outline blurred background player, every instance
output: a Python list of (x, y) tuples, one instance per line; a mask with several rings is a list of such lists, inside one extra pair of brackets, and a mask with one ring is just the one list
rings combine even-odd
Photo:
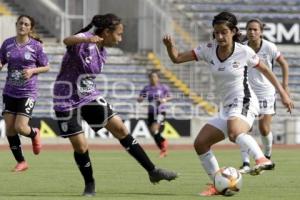
[[(57, 77), (54, 88), (54, 108), (58, 122), (61, 136), (69, 139), (74, 149), (74, 157), (77, 165), (85, 181), (84, 196), (95, 196), (95, 181), (93, 175), (93, 171), (88, 149), (88, 144), (81, 126), (81, 120), (84, 119), (96, 132), (104, 127), (116, 137), (127, 151), (132, 156), (139, 162), (148, 173), (151, 183), (157, 183), (162, 180), (172, 180), (177, 177), (177, 173), (154, 167), (155, 166), (135, 139), (130, 135), (121, 118), (113, 111), (112, 107), (100, 94), (96, 88), (95, 81), (96, 75), (101, 73), (107, 58), (107, 50), (103, 47), (111, 47), (116, 45), (122, 41), (123, 25), (120, 18), (113, 14), (107, 14), (103, 15), (95, 15), (89, 24), (75, 35), (65, 38), (64, 41), (68, 49), (63, 58), (61, 69)], [(87, 31), (94, 29), (93, 33)], [(118, 173), (122, 173), (121, 169)]]
[[(266, 158), (270, 159), (272, 151), (273, 135), (271, 129), (272, 116), (276, 113), (275, 112), (276, 90), (270, 81), (261, 73), (255, 69), (249, 69), (249, 81), (251, 86), (258, 98), (260, 110), (259, 113), (259, 129), (263, 146), (263, 150)], [(275, 44), (264, 39), (263, 38), (263, 32), (265, 24), (264, 24), (258, 19), (252, 19), (247, 22), (246, 28), (247, 34), (247, 41), (245, 41), (245, 44), (252, 48), (257, 54), (262, 62), (263, 62), (268, 66), (271, 71), (273, 71), (273, 66), (275, 61), (279, 64), (282, 69), (282, 86), (289, 95), (288, 82), (288, 64), (284, 57), (278, 50)], [(241, 149), (241, 152), (243, 164), (240, 169), (240, 173), (246, 173), (250, 172), (250, 160), (249, 155), (247, 149)]]
[[(170, 59), (175, 63), (181, 63), (203, 59), (209, 64), (213, 75), (216, 86), (216, 92), (219, 96), (222, 104), (218, 115), (210, 120), (203, 126), (195, 140), (194, 146), (203, 167), (212, 181), (214, 175), (219, 169), (219, 165), (210, 147), (229, 136), (229, 140), (237, 144), (241, 147), (248, 149), (255, 160), (256, 164), (252, 171), (252, 175), (258, 175), (262, 170), (271, 169), (273, 165), (272, 161), (266, 158), (255, 140), (248, 133), (259, 110), (257, 98), (250, 86), (247, 80), (247, 72), (248, 68), (255, 67), (269, 79), (279, 92), (283, 103), (290, 111), (293, 107), (293, 103), (272, 72), (258, 57), (250, 47), (238, 43), (240, 35), (235, 15), (229, 12), (222, 12), (215, 16), (212, 22), (214, 41), (202, 44), (198, 47), (192, 50), (181, 53), (177, 50), (171, 36), (167, 35), (162, 39), (167, 49)], [(208, 188), (199, 194), (202, 196), (210, 196), (219, 194), (213, 184), (210, 184)]]
[(33, 151), (34, 154), (39, 154), (41, 149), (41, 142), (39, 130), (37, 128), (33, 128), (28, 124), (31, 117), (37, 96), (37, 74), (49, 71), (48, 59), (43, 50), (42, 42), (35, 33), (35, 20), (31, 17), (26, 15), (22, 15), (18, 17), (16, 24), (16, 36), (6, 39), (1, 46), (0, 57), (1, 62), (0, 66), (1, 70), (6, 63), (8, 71), (5, 86), (3, 92), (3, 110), (2, 114), (5, 121), (6, 129), (6, 134), (10, 148), (17, 162), (17, 164), (13, 170), (15, 172), (25, 171), (28, 167), (23, 154), (19, 134), (31, 138)]
[(144, 87), (141, 91), (139, 96), (137, 100), (138, 102), (142, 102), (145, 98), (149, 101), (148, 110), (148, 126), (157, 146), (158, 146), (160, 150), (160, 158), (167, 156), (167, 151), (168, 143), (166, 139), (162, 136), (162, 132), (163, 132), (166, 114), (166, 104), (171, 98), (170, 94), (170, 90), (168, 86), (160, 83), (160, 79), (157, 71), (153, 71), (149, 73), (149, 84)]

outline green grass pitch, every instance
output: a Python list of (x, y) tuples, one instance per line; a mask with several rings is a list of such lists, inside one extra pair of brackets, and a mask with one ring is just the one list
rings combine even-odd
[[(208, 181), (208, 177), (204, 172), (196, 155), (193, 150), (177, 150), (171, 151), (168, 157), (163, 159), (158, 159), (158, 151), (147, 151), (152, 160), (160, 167), (171, 169), (180, 173), (180, 177), (176, 180), (171, 182), (162, 181), (160, 184), (154, 185), (150, 183), (147, 175), (143, 169), (124, 151), (120, 151), (116, 150), (112, 151), (107, 150), (103, 151), (90, 149), (96, 183), (97, 193), (95, 197), (88, 199), (116, 200), (187, 200), (212, 198), (223, 199), (256, 200), (263, 200), (267, 199), (278, 200), (293, 200), (300, 199), (300, 176), (298, 171), (300, 164), (299, 149), (275, 149), (273, 152), (273, 159), (276, 164), (276, 169), (273, 171), (268, 171), (259, 176), (254, 177), (247, 175), (243, 175), (243, 186), (241, 191), (237, 195), (230, 197), (217, 196), (215, 197), (201, 197), (197, 195), (205, 186)], [(28, 171), (21, 173), (14, 173), (10, 172), (11, 168), (16, 164), (9, 151), (2, 151), (0, 153), (0, 200), (64, 200), (87, 199), (81, 196), (83, 189), (83, 181), (79, 172), (73, 161), (73, 154), (70, 150), (64, 151), (44, 151), (38, 156), (34, 156), (28, 149), (24, 152), (30, 167)], [(237, 149), (215, 149), (215, 153), (219, 162), (220, 166), (231, 166), (238, 167), (240, 164), (240, 156)]]

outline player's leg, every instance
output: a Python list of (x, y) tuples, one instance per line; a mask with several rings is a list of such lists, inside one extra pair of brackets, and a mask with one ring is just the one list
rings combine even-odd
[(272, 149), (273, 139), (273, 135), (271, 131), (272, 115), (264, 114), (266, 115), (262, 115), (259, 121), (259, 129), (261, 134), (261, 138), (264, 150), (265, 157), (266, 156), (269, 160), (271, 157)]
[(17, 111), (17, 115), (15, 123), (15, 130), (20, 134), (26, 137), (27, 137), (31, 138), (32, 142), (33, 153), (35, 154), (39, 154), (42, 146), (41, 143), (41, 139), (39, 130), (40, 129), (31, 127), (28, 123), (31, 118), (32, 112), (35, 104), (35, 100), (34, 99), (29, 97), (30, 98), (27, 98), (15, 99), (16, 103)]
[(60, 136), (65, 138), (69, 138), (70, 141), (74, 150), (74, 159), (84, 179), (85, 187), (83, 193), (84, 196), (94, 196), (96, 192), (95, 191), (95, 181), (93, 176), (93, 172), (92, 163), (89, 155), (88, 146), (87, 142), (82, 130), (81, 123), (81, 119), (78, 115), (78, 110), (74, 109), (73, 111), (61, 112), (55, 112), (60, 131)]
[[(134, 138), (130, 135), (121, 118), (113, 111), (111, 106), (103, 97), (99, 96), (96, 100), (91, 102), (87, 105), (83, 106), (80, 111), (81, 111), (81, 115), (86, 122), (96, 131), (104, 127), (110, 132), (119, 140), (122, 145), (129, 153), (132, 156), (146, 169), (150, 176), (150, 182), (156, 183), (162, 180), (172, 180), (176, 178), (178, 174), (171, 172), (165, 170), (157, 169), (146, 154), (143, 149)], [(155, 175), (154, 179), (152, 177)], [(153, 174), (153, 176), (150, 175)]]
[(85, 183), (85, 188), (83, 194), (85, 196), (94, 196), (95, 194), (95, 181), (93, 175), (93, 170), (89, 154), (87, 141), (82, 131), (81, 133), (74, 135), (70, 136), (69, 139), (73, 147), (74, 151), (74, 158), (77, 165), (84, 179)]
[[(201, 164), (204, 169), (212, 182), (213, 182), (213, 178), (215, 173), (219, 170), (219, 165), (216, 158), (211, 149), (211, 146), (216, 143), (224, 139), (225, 138), (223, 133), (221, 130), (210, 124), (206, 124), (200, 131), (196, 138), (194, 142), (194, 147), (197, 154), (201, 162)], [(209, 184), (209, 187), (199, 194), (202, 196), (210, 196), (217, 195), (218, 193), (214, 186), (211, 184)]]
[(158, 168), (156, 168), (143, 149), (135, 139), (129, 134), (127, 129), (119, 116), (115, 115), (116, 116), (111, 117), (105, 127), (108, 131), (109, 131), (119, 140), (123, 147), (127, 150), (130, 155), (134, 157), (149, 174), (150, 181), (153, 183), (157, 183), (162, 180), (166, 180), (170, 181), (175, 179), (176, 177), (177, 179), (177, 173)]
[(230, 117), (227, 122), (229, 139), (237, 144), (243, 149), (249, 149), (249, 154), (254, 158), (256, 162), (256, 167), (255, 165), (254, 169), (249, 173), (253, 175), (257, 175), (263, 170), (267, 170), (265, 169), (269, 168), (274, 165), (269, 159), (265, 158), (265, 157), (259, 146), (252, 136), (246, 133), (250, 130), (250, 125), (254, 124), (253, 123), (252, 119), (250, 119), (244, 116), (240, 116), (238, 117)]
[(162, 136), (162, 133), (164, 129), (165, 117), (166, 114), (165, 113), (161, 113), (153, 117), (153, 120), (151, 116), (148, 116), (148, 119), (150, 123), (150, 131), (154, 138), (156, 144), (159, 148), (161, 150), (160, 155), (161, 158), (167, 156), (167, 152), (168, 144), (167, 140)]
[(22, 150), (21, 143), (18, 133), (15, 131), (14, 127), (16, 116), (15, 114), (9, 113), (4, 113), (3, 116), (5, 123), (6, 130), (6, 134), (10, 148), (13, 154), (15, 159), (17, 162), (17, 164), (12, 171), (17, 172), (19, 172), (24, 171), (28, 169), (28, 165), (24, 158)]

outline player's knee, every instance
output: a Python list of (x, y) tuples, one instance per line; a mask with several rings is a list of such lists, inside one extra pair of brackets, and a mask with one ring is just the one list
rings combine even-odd
[(15, 124), (14, 128), (16, 132), (22, 134), (26, 134), (27, 132), (26, 131), (28, 127), (26, 126), (28, 125), (20, 124)]
[(259, 127), (260, 131), (260, 132), (263, 136), (267, 136), (271, 130), (270, 127), (271, 126), (263, 125)]
[(237, 138), (237, 134), (233, 132), (229, 132), (228, 135), (228, 137), (231, 142), (235, 142), (236, 138)]
[(86, 145), (79, 145), (74, 148), (74, 149), (77, 153), (82, 154), (83, 154), (88, 150), (88, 146)]
[(196, 138), (194, 142), (194, 148), (197, 154), (200, 155), (208, 151), (206, 150), (210, 148), (209, 147), (206, 142), (199, 138)]

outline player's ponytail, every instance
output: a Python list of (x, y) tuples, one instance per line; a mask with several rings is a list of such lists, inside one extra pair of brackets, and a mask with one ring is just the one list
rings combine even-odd
[(104, 31), (102, 30), (109, 29), (110, 31), (114, 31), (116, 26), (120, 24), (121, 23), (121, 19), (117, 16), (113, 14), (109, 13), (108, 14), (102, 15), (95, 15), (92, 20), (87, 26), (83, 28), (79, 31), (76, 34), (89, 31), (91, 28), (95, 27), (94, 32), (97, 35), (99, 35)]
[(236, 16), (233, 14), (229, 12), (226, 12), (224, 11), (215, 16), (212, 22), (212, 26), (216, 25), (217, 24), (224, 24), (229, 27), (230, 30), (236, 30), (236, 34), (233, 37), (233, 41), (237, 42), (241, 42), (241, 34), (239, 28), (237, 26), (238, 22)]

